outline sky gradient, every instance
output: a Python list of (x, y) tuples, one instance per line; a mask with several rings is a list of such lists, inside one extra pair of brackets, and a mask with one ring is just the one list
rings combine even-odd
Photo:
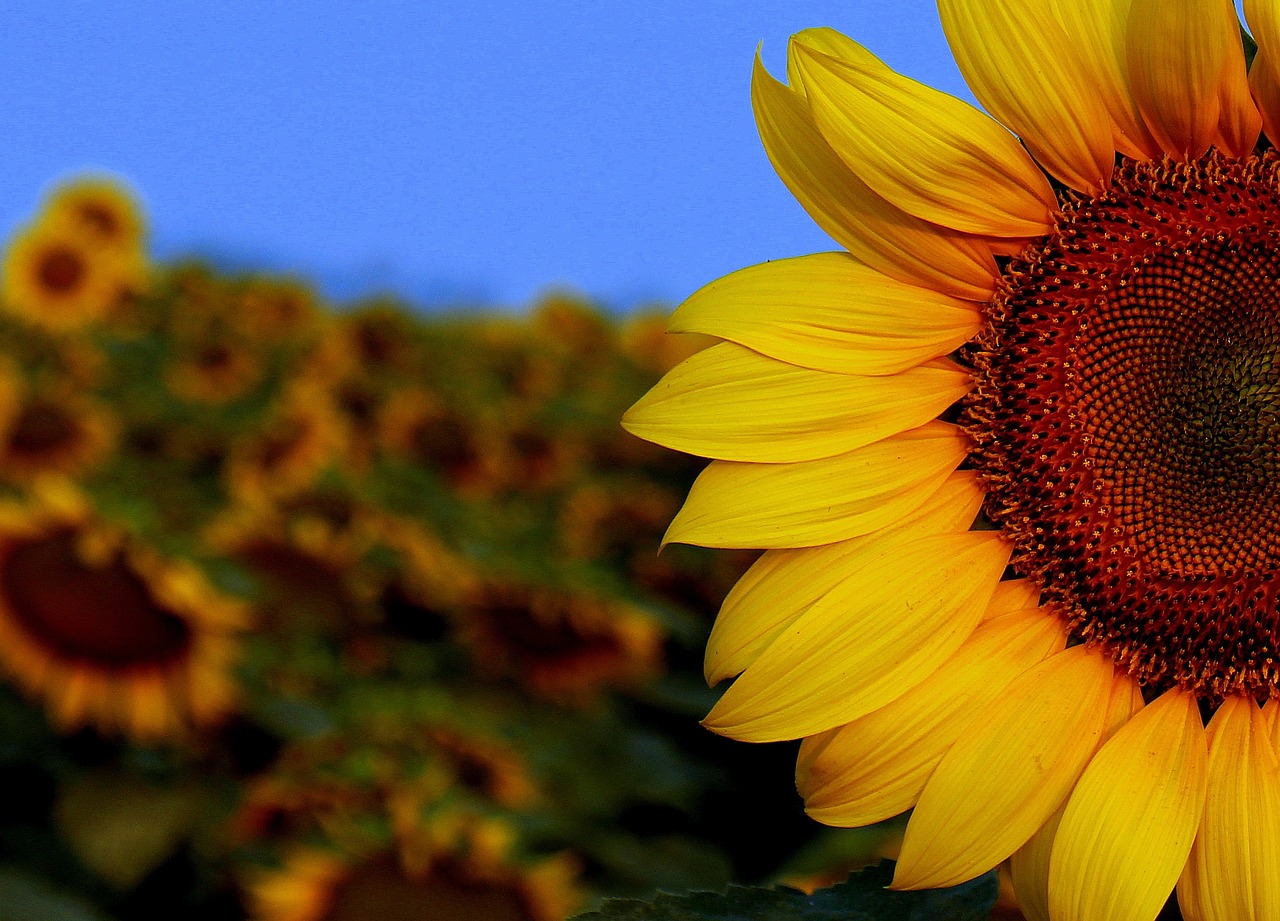
[(831, 248), (773, 174), (755, 133), (748, 93), (752, 54), (762, 41), (766, 65), (779, 74), (789, 33), (825, 24), (855, 36), (898, 70), (951, 92), (965, 94), (929, 0), (810, 2), (654, 2), (622, 6), (560, 2), (443, 4), (415, 2), (255, 4), (66, 3), (47, 8), (32, 4), (8, 19), (2, 47), (8, 95), (7, 169), (0, 171), (0, 225), (7, 234), (29, 217), (49, 183), (90, 168), (125, 176), (146, 202), (158, 255), (202, 254), (233, 266), (299, 271), (341, 301), (386, 288), (428, 306), (459, 304), (523, 305), (550, 286), (570, 286), (619, 309), (652, 300), (677, 301), (708, 280), (756, 261)]

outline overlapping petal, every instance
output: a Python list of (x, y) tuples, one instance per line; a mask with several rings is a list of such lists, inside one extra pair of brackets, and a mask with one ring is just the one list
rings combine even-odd
[(1208, 793), (1203, 817), (1185, 869), (1177, 887), (1179, 905), (1187, 921), (1266, 921), (1280, 917), (1280, 806), (1280, 768), (1270, 736), (1269, 719), (1252, 699), (1237, 696), (1226, 699), (1208, 725)]
[(969, 731), (974, 718), (1019, 676), (1066, 645), (1067, 635), (1063, 624), (1042, 609), (1032, 608), (986, 620), (933, 675), (889, 704), (838, 729), (804, 740), (797, 766), (797, 785), (810, 816), (826, 824), (841, 826), (867, 825), (896, 815), (915, 805), (931, 773), (953, 742)]
[(1249, 94), (1238, 24), (1231, 0), (1183, 0), (1174, 4), (1163, 0), (1132, 0), (1126, 24), (1127, 65), (1131, 92), (1146, 126), (1167, 155), (1187, 161), (1202, 156), (1217, 139), (1230, 138), (1233, 147), (1252, 148), (1249, 125), (1260, 122)]
[(752, 102), (761, 139), (774, 168), (800, 204), (826, 233), (861, 261), (903, 281), (927, 284), (956, 297), (985, 302), (993, 291), (999, 272), (989, 245), (977, 237), (950, 231), (914, 216), (872, 191), (836, 154), (817, 129), (805, 98), (769, 76), (757, 55), (752, 82)]
[(1056, 203), (1049, 181), (1013, 136), (994, 120), (960, 100), (895, 73), (882, 65), (874, 67), (835, 57), (798, 42), (793, 45), (815, 123), (824, 138), (854, 173), (876, 192), (916, 217), (956, 230), (1001, 237), (1029, 237), (1047, 232)]
[(925, 501), (964, 460), (969, 442), (958, 427), (936, 421), (844, 454), (793, 464), (756, 464), (714, 460), (695, 481), (684, 505), (671, 524), (663, 541), (714, 547), (747, 548), (790, 548), (814, 546), (867, 534), (898, 521)]
[(1111, 176), (1115, 161), (1110, 117), (1076, 45), (1070, 43), (1050, 0), (992, 0), (980, 4), (961, 0), (940, 0), (938, 5), (942, 24), (957, 62), (970, 88), (988, 112), (1019, 136), (1038, 162), (1063, 183), (1082, 192), (1096, 194)]
[(984, 498), (973, 472), (957, 471), (924, 503), (901, 520), (865, 536), (811, 548), (768, 550), (744, 575), (726, 597), (707, 642), (704, 673), (711, 685), (737, 674), (750, 665), (784, 628), (816, 601), (871, 562), (884, 558), (904, 545), (926, 535), (968, 530)]
[(975, 715), (966, 733), (949, 749), (926, 784), (907, 827), (893, 883), (895, 888), (910, 889), (957, 885), (994, 867), (1023, 845), (1064, 802), (1094, 754), (1106, 728), (1107, 708), (1117, 683), (1116, 669), (1110, 657), (1082, 645), (1061, 652), (1023, 674), (986, 708)]
[(821, 253), (794, 258), (777, 260), (746, 268), (706, 285), (683, 302), (672, 316), (668, 328), (674, 332), (697, 332), (724, 338), (790, 364), (821, 371), (872, 375), (895, 374), (951, 352), (976, 334), (982, 321), (976, 304), (891, 277), (845, 253)]
[(1206, 739), (1196, 698), (1177, 688), (1166, 692), (1117, 731), (1093, 759), (1071, 796), (1054, 840), (1049, 871), (1049, 910), (1054, 921), (1153, 921), (1184, 868), (1204, 810), (1207, 779)]
[(778, 636), (726, 692), (704, 722), (715, 731), (746, 741), (772, 741), (808, 736), (849, 722), (882, 706), (921, 682), (956, 651), (977, 625), (1009, 558), (1010, 546), (995, 532), (966, 532), (925, 537), (863, 568), (819, 600)]
[(671, 371), (625, 414), (622, 425), (633, 434), (678, 451), (727, 460), (771, 463), (813, 460), (844, 453), (928, 422), (965, 394), (970, 386), (970, 375), (944, 358), (890, 376), (853, 375), (811, 370), (773, 359), (728, 341), (699, 351)]

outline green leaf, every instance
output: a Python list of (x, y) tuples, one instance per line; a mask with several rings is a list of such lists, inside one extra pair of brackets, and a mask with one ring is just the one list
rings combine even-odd
[(786, 888), (766, 889), (731, 886), (726, 893), (659, 894), (651, 901), (607, 900), (599, 910), (578, 916), (578, 921), (985, 921), (996, 899), (998, 886), (994, 872), (954, 888), (913, 892), (892, 892), (885, 889), (893, 877), (893, 862), (887, 861), (854, 875), (846, 883), (808, 895)]
[(45, 883), (27, 875), (10, 869), (0, 869), (0, 921), (103, 921), (103, 917), (88, 905), (80, 900), (58, 893)]

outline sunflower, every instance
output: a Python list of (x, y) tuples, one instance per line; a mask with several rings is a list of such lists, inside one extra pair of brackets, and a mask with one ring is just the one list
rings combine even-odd
[(622, 602), (500, 578), (490, 578), (459, 611), (458, 639), (474, 654), (478, 667), (515, 678), (535, 693), (556, 701), (585, 701), (604, 687), (630, 684), (652, 675), (658, 669), (664, 637), (661, 627), (643, 611)]
[(230, 445), (224, 476), (229, 493), (238, 500), (249, 501), (287, 496), (308, 488), (345, 445), (344, 430), (326, 392), (303, 381), (296, 381), (287, 387), (258, 429), (240, 436)]
[(359, 856), (310, 848), (295, 850), (278, 871), (259, 874), (249, 889), (252, 921), (362, 921), (371, 917), (389, 921), (429, 919), (465, 921), (481, 918), (496, 921), (561, 921), (581, 903), (576, 883), (577, 864), (566, 854), (524, 864), (509, 856), (509, 835), (490, 827), (496, 823), (472, 823), (449, 849), (436, 844), (421, 865), (401, 849)]
[(268, 342), (279, 342), (308, 335), (318, 330), (321, 314), (321, 309), (315, 292), (301, 280), (289, 278), (281, 279), (256, 278), (249, 281), (240, 293), (235, 318), (238, 327), (251, 337)]
[(379, 444), (385, 453), (397, 459), (426, 469), (440, 477), (452, 488), (468, 494), (483, 493), (494, 485), (500, 472), (499, 439), (491, 426), (447, 402), (437, 392), (418, 386), (408, 386), (394, 390), (377, 410), (377, 432)]
[(117, 420), (102, 404), (69, 388), (22, 388), (12, 413), (0, 423), (0, 476), (17, 483), (29, 483), (37, 477), (49, 474), (78, 475), (101, 463), (114, 446), (118, 428)]
[(181, 398), (193, 402), (211, 405), (220, 405), (241, 398), (257, 384), (264, 374), (263, 357), (251, 341), (211, 324), (209, 328), (189, 339), (179, 338), (166, 379), (169, 388)]
[(59, 333), (102, 321), (128, 293), (141, 287), (146, 265), (138, 251), (102, 247), (65, 216), (50, 215), (18, 233), (10, 243), (4, 260), (3, 277), (0, 281), (0, 302), (6, 310), (39, 327)]
[(67, 487), (45, 483), (32, 501), (0, 505), (0, 662), (29, 693), (44, 700), (54, 722), (66, 730), (89, 724), (148, 742), (175, 736), (224, 716), (234, 700), (234, 680), (230, 672), (243, 612), (239, 605), (217, 594), (193, 567), (162, 556), (96, 517), (85, 499)]
[(135, 198), (119, 180), (104, 176), (85, 176), (60, 185), (50, 196), (44, 207), (45, 214), (66, 220), (97, 246), (125, 252), (141, 252), (146, 231), (145, 222)]
[(1189, 920), (1280, 917), (1280, 776), (1276, 754), (1280, 639), (1280, 375), (1280, 246), (1280, 116), (1280, 6), (1245, 0), (1259, 49), (1250, 69), (1230, 2), (939, 0), (942, 24), (967, 82), (991, 116), (892, 71), (857, 43), (827, 29), (800, 32), (790, 45), (785, 85), (756, 63), (751, 94), (765, 148), (780, 176), (813, 218), (847, 251), (779, 260), (737, 272), (698, 291), (676, 311), (670, 327), (726, 339), (682, 363), (629, 412), (628, 429), (667, 446), (713, 458), (665, 535), (668, 541), (768, 550), (726, 598), (706, 651), (710, 681), (738, 677), (706, 718), (709, 728), (740, 740), (803, 739), (797, 775), (809, 812), (824, 822), (857, 827), (912, 808), (893, 885), (898, 890), (955, 885), (1012, 858), (1013, 881), (1029, 919), (1150, 921), (1173, 889)]

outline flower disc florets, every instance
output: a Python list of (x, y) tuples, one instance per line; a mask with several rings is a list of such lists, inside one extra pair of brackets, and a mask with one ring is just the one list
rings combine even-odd
[(1237, 691), (1268, 698), (1280, 685), (1280, 369), (1280, 159), (1270, 152), (1238, 161), (1213, 154), (1194, 162), (1124, 162), (1103, 194), (1093, 198), (1063, 192), (1056, 228), (1009, 262), (989, 311), (989, 323), (971, 354), (977, 380), (963, 416), (975, 444), (974, 461), (989, 490), (985, 512), (1015, 541), (1014, 567), (1043, 585), (1045, 599), (1061, 607), (1077, 637), (1101, 644), (1144, 685), (1180, 685), (1210, 698)]

